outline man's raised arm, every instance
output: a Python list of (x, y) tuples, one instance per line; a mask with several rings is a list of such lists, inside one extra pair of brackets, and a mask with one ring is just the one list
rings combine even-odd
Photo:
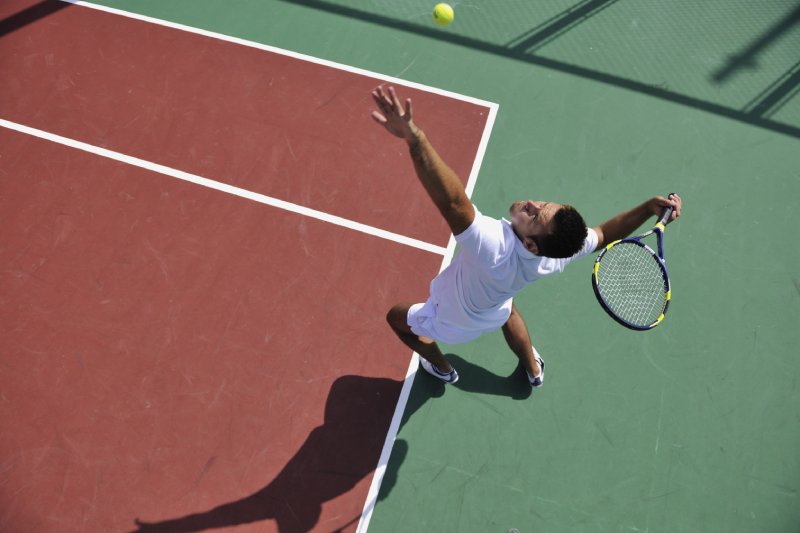
[(454, 235), (458, 235), (469, 227), (474, 219), (474, 209), (471, 202), (467, 196), (464, 187), (456, 174), (439, 156), (422, 130), (413, 122), (411, 100), (407, 98), (405, 108), (401, 105), (393, 87), (388, 87), (388, 94), (380, 86), (371, 93), (379, 110), (371, 112), (373, 119), (393, 135), (403, 139), (407, 142), (417, 175), (429, 196), (445, 219)]
[(598, 250), (610, 243), (627, 237), (653, 215), (659, 216), (665, 207), (672, 206), (674, 210), (668, 222), (676, 219), (681, 213), (682, 202), (680, 196), (676, 194), (670, 194), (668, 199), (658, 196), (652, 198), (628, 211), (619, 214), (593, 229), (598, 234)]

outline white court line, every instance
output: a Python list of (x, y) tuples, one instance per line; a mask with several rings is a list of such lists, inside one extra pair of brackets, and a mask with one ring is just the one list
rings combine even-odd
[[(394, 412), (377, 467), (367, 497), (360, 521), (357, 528), (356, 533), (366, 533), (369, 525), (379, 492), (388, 464), (391, 453), (410, 394), (418, 366), (419, 355), (412, 351), (412, 356), (396, 407)], [(475, 167), (469, 178), (466, 188), (467, 195), (471, 197), (477, 180), (478, 170), (482, 161), (494, 123), (496, 116), (497, 108), (495, 105), (490, 112), (478, 150), (476, 157)], [(447, 250), (440, 268), (440, 272), (450, 264), (454, 255), (456, 243), (453, 235), (451, 235), (448, 243)]]
[[(106, 12), (162, 26), (253, 48), (381, 80), (486, 107), (489, 111), (486, 124), (466, 187), (467, 196), (471, 197), (490, 136), (499, 108), (498, 104), (358, 68), (271, 46), (138, 14), (95, 4), (81, 0), (60, 0), (65, 2)], [(413, 353), (391, 423), (367, 497), (357, 529), (357, 533), (366, 533), (377, 500), (377, 496), (383, 479), (391, 452), (410, 393), (418, 364), (418, 354)], [(444, 255), (440, 271), (450, 265), (455, 249), (455, 238), (451, 235), (446, 249), (399, 236), (404, 242), (412, 246), (425, 245), (423, 249)], [(354, 225), (376, 231), (385, 238), (391, 234), (329, 215), (324, 216), (332, 218), (328, 221), (349, 227), (360, 230)], [(273, 199), (268, 199), (277, 207), (292, 210), (296, 209), (315, 213), (303, 207)], [(225, 188), (226, 193), (237, 188), (212, 182)], [(249, 195), (262, 196), (244, 191)], [(199, 178), (204, 181), (212, 181)]]
[(316, 210), (206, 178), (110, 150), (13, 122), (0, 118), (0, 126), (12, 130), (70, 147), (151, 171), (267, 205), (381, 238), (444, 256), (448, 253), (446, 248), (394, 233)]
[(417, 83), (348, 65), (311, 56), (280, 48), (223, 34), (122, 10), (92, 3), (84, 0), (60, 0), (60, 1), (109, 13), (207, 37), (265, 51), (340, 70), (397, 84), (485, 107), (497, 112), (498, 104), (438, 88)]
[[(272, 53), (384, 81), (462, 101), (487, 108), (488, 114), (484, 130), (466, 186), (466, 194), (471, 197), (499, 108), (499, 104), (434, 87), (331, 61), (264, 44), (156, 18), (105, 6), (82, 0), (59, 0), (64, 2), (169, 28), (261, 50)], [(455, 241), (451, 234), (447, 249), (447, 253), (451, 256), (455, 249)]]

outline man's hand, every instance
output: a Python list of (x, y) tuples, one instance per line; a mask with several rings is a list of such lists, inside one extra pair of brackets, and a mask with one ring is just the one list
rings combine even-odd
[(647, 202), (648, 208), (651, 213), (656, 216), (660, 216), (665, 207), (672, 207), (673, 211), (667, 223), (673, 221), (680, 216), (682, 205), (682, 201), (679, 195), (673, 193), (667, 198), (660, 196), (654, 197)]
[(412, 107), (410, 99), (406, 99), (405, 106), (405, 110), (399, 100), (393, 87), (388, 87), (388, 94), (383, 91), (383, 87), (379, 85), (371, 94), (380, 112), (376, 111), (372, 111), (372, 118), (394, 136), (405, 139), (409, 142), (417, 141), (419, 137), (420, 131), (414, 123), (412, 119)]
[(668, 198), (657, 196), (652, 198), (630, 210), (619, 214), (593, 229), (598, 234), (598, 241), (597, 250), (606, 246), (607, 244), (627, 237), (652, 216), (660, 216), (664, 208), (670, 206), (674, 209), (667, 224), (681, 215), (682, 201), (678, 194), (670, 194)]
[(387, 92), (380, 86), (371, 92), (379, 111), (372, 111), (372, 118), (393, 135), (407, 141), (411, 157), (418, 177), (425, 190), (444, 218), (454, 235), (458, 235), (471, 225), (475, 217), (474, 208), (466, 193), (463, 183), (455, 173), (441, 158), (423, 132), (413, 123), (410, 99), (406, 99), (405, 108), (401, 105), (393, 87), (389, 87)]

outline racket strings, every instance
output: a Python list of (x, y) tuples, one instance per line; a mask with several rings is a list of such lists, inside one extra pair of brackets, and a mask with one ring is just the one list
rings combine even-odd
[(627, 322), (640, 326), (646, 326), (656, 322), (664, 310), (667, 300), (663, 271), (657, 259), (648, 250), (634, 243), (623, 242), (607, 250), (602, 259), (597, 274), (597, 287), (604, 301), (615, 314)]

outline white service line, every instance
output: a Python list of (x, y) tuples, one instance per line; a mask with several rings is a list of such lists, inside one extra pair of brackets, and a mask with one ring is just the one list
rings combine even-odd
[(223, 41), (249, 47), (348, 72), (397, 84), (485, 107), (497, 111), (498, 104), (438, 88), (421, 84), (347, 65), (248, 40), (185, 25), (97, 4), (83, 0), (60, 0), (64, 2), (158, 25)]
[(296, 204), (264, 195), (155, 163), (30, 127), (0, 118), (0, 126), (5, 128), (53, 142), (127, 164), (206, 187), (298, 214), (330, 223), (367, 234), (443, 256), (447, 254), (446, 248), (353, 221), (334, 215), (315, 210)]

